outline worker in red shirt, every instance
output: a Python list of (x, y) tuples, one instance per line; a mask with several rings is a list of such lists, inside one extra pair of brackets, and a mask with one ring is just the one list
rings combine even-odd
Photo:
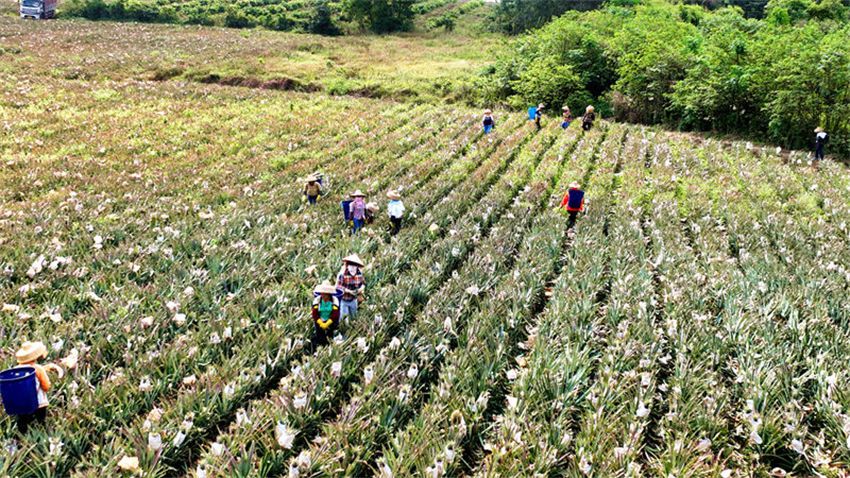
[(584, 198), (585, 194), (578, 183), (574, 181), (569, 185), (569, 189), (563, 199), (560, 206), (568, 212), (569, 216), (568, 229), (572, 229), (575, 224), (578, 213), (583, 212), (584, 210)]

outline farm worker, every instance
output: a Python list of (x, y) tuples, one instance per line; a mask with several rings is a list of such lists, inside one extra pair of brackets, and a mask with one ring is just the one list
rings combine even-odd
[(370, 202), (366, 204), (365, 211), (365, 224), (372, 224), (374, 221), (376, 215), (379, 210), (379, 206), (374, 202)]
[(342, 292), (341, 305), (341, 317), (347, 321), (348, 317), (354, 318), (356, 316), (359, 302), (363, 300), (366, 284), (361, 268), (365, 265), (356, 253), (343, 258), (343, 266), (338, 276), (336, 288)]
[(363, 226), (366, 218), (366, 209), (365, 194), (358, 190), (351, 194), (353, 200), (350, 206), (351, 210), (351, 217), (353, 222), (352, 233), (353, 234), (357, 233)]
[(569, 213), (568, 229), (571, 229), (575, 224), (578, 213), (582, 212), (584, 209), (584, 191), (580, 190), (580, 186), (576, 181), (570, 183), (568, 192), (565, 195), (561, 203), (561, 207), (565, 209)]
[(318, 199), (322, 192), (322, 187), (319, 181), (319, 177), (315, 173), (310, 175), (306, 179), (306, 183), (303, 192), (307, 200), (310, 205), (315, 205)]
[(815, 141), (816, 150), (815, 155), (815, 161), (819, 161), (824, 159), (824, 149), (829, 140), (829, 136), (824, 130), (823, 128), (819, 127), (814, 130), (816, 136)]
[(591, 105), (586, 106), (586, 111), (582, 119), (582, 127), (584, 131), (589, 131), (592, 127), (595, 120), (595, 112), (594, 114), (595, 108)]
[(17, 419), (17, 426), (20, 433), (25, 434), (29, 427), (29, 425), (35, 421), (43, 425), (46, 421), (48, 404), (47, 393), (51, 387), (51, 383), (46, 370), (50, 366), (61, 375), (63, 371), (55, 365), (42, 366), (36, 362), (47, 357), (47, 350), (45, 346), (42, 342), (31, 342), (27, 341), (22, 344), (20, 349), (15, 354), (18, 364), (22, 366), (29, 366), (35, 368), (36, 384), (36, 395), (38, 403), (38, 408), (34, 413), (27, 415), (20, 415)]
[(495, 125), (495, 122), (490, 109), (486, 109), (484, 112), (483, 121), (482, 120), (483, 125), (483, 129), (485, 134), (489, 134), (493, 129)]
[(326, 345), (339, 326), (340, 314), (340, 307), (338, 298), (334, 296), (338, 290), (328, 281), (325, 281), (314, 289), (315, 298), (313, 302), (311, 311), (314, 324), (314, 336), (312, 340), (314, 345)]
[(389, 202), (387, 207), (389, 216), (391, 223), (391, 227), (390, 234), (393, 236), (397, 235), (401, 228), (403, 215), (405, 211), (405, 207), (399, 194), (394, 191), (389, 191), (387, 195)]
[(535, 124), (538, 131), (542, 128), (541, 127), (542, 112), (545, 106), (543, 103), (540, 103), (537, 108), (535, 115)]
[(568, 106), (563, 106), (562, 111), (562, 121), (561, 126), (565, 131), (569, 127), (573, 119), (570, 110)]

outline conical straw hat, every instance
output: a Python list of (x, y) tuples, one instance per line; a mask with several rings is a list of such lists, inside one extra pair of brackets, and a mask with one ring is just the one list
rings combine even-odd
[(357, 265), (361, 267), (364, 267), (365, 265), (361, 258), (356, 254), (352, 254), (344, 258), (343, 257), (343, 262)]
[(324, 281), (314, 289), (314, 292), (320, 294), (332, 294), (330, 295), (336, 294), (337, 290), (335, 286), (328, 281)]
[(23, 343), (20, 349), (16, 353), (16, 358), (19, 363), (26, 363), (34, 361), (40, 358), (46, 358), (47, 354), (46, 346), (41, 341), (33, 342), (28, 341)]

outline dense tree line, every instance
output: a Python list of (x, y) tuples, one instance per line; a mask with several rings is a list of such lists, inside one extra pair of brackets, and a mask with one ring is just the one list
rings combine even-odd
[(513, 45), (479, 81), (484, 100), (524, 106), (541, 101), (554, 105), (567, 104), (577, 112), (589, 103), (597, 104), (597, 110), (622, 120), (665, 125), (684, 130), (705, 130), (761, 138), (794, 148), (810, 147), (815, 127), (822, 126), (832, 133), (832, 150), (850, 157), (850, 26), (847, 8), (838, 0), (770, 0), (763, 19), (746, 18), (740, 9), (728, 7), (712, 11), (693, 5), (675, 5), (655, 0), (636, 6), (611, 5), (593, 12), (569, 12), (544, 27), (516, 39)]
[(262, 27), (274, 30), (297, 31), (330, 35), (340, 34), (344, 28), (368, 30), (377, 33), (385, 33), (410, 30), (415, 13), (435, 8), (434, 0), (380, 0), (316, 0), (309, 2), (298, 2), (255, 0), (241, 0), (234, 2), (222, 0), (196, 0), (181, 2), (170, 0), (69, 0), (63, 7), (63, 15), (82, 17), (95, 20), (105, 19), (147, 22), (214, 25), (238, 28)]

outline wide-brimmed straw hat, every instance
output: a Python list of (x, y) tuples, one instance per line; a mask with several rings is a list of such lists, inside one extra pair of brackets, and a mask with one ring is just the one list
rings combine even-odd
[(544, 103), (540, 103), (537, 108), (539, 109), (543, 109), (545, 108), (545, 104)]
[(351, 195), (352, 198), (357, 197), (364, 197), (366, 196), (361, 190), (357, 189)]
[(33, 342), (26, 341), (22, 344), (20, 349), (15, 354), (17, 360), (19, 364), (32, 362), (40, 358), (47, 358), (47, 350), (45, 344), (39, 341)]
[(309, 175), (305, 178), (306, 183), (307, 182), (316, 182), (320, 179), (318, 175), (314, 173)]
[(402, 197), (395, 191), (389, 191), (387, 194), (387, 198), (391, 200), (398, 200)]
[(491, 114), (492, 112), (492, 110), (490, 109), (485, 109), (484, 113), (487, 114)]
[(343, 262), (348, 263), (354, 264), (361, 267), (364, 267), (365, 265), (361, 258), (356, 254), (352, 254), (348, 256), (343, 258)]
[(580, 188), (580, 184), (578, 182), (574, 181), (569, 184), (569, 188), (573, 189), (577, 189)]
[(569, 107), (565, 105), (565, 106), (562, 107), (562, 111), (568, 111), (569, 109)]
[(815, 133), (819, 133), (824, 132), (824, 129), (821, 127), (817, 127), (814, 131)]
[(314, 292), (320, 294), (332, 294), (330, 295), (336, 294), (337, 290), (335, 286), (328, 281), (324, 281), (314, 289)]
[(586, 111), (591, 112), (595, 110), (594, 106), (590, 105), (589, 104), (586, 108)]

